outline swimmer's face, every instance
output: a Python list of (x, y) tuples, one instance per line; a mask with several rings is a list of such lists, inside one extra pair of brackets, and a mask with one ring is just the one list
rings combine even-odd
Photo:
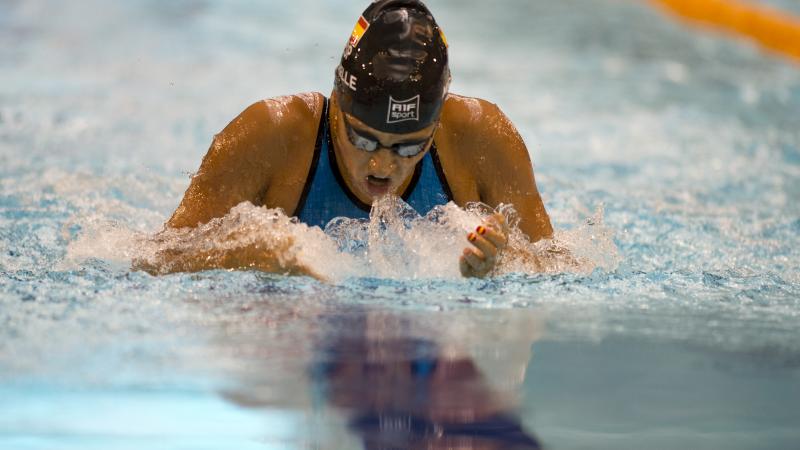
[[(341, 164), (349, 188), (363, 201), (370, 203), (388, 194), (401, 195), (412, 175), (417, 164), (429, 149), (433, 141), (432, 137), (437, 127), (435, 123), (420, 131), (406, 134), (395, 134), (383, 132), (370, 127), (353, 116), (334, 108), (335, 113), (333, 129), (333, 139), (341, 157)], [(379, 149), (369, 152), (355, 146), (348, 136), (347, 125), (357, 134), (380, 142)], [(409, 157), (400, 156), (391, 147), (414, 145), (422, 143), (424, 150), (415, 156)]]

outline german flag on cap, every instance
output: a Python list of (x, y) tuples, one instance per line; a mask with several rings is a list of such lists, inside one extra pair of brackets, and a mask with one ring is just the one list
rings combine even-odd
[(356, 47), (358, 43), (368, 29), (370, 25), (368, 21), (362, 16), (360, 16), (352, 32), (349, 43), (351, 46)]

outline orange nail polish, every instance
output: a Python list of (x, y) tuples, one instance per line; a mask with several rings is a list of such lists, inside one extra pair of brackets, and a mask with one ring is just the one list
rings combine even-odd
[(484, 235), (486, 231), (486, 228), (482, 226), (478, 226), (476, 229), (477, 233), (480, 235)]
[(468, 237), (468, 241), (472, 242), (476, 240), (477, 237), (476, 237), (475, 233), (469, 233)]

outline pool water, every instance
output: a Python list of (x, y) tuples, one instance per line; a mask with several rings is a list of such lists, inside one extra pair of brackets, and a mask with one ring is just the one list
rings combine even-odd
[[(417, 218), (368, 243), (366, 254), (342, 254), (337, 247), (345, 237), (369, 235), (369, 229), (350, 223), (334, 238), (286, 221), (273, 228), (261, 226), (278, 213), (243, 205), (226, 219), (256, 229), (256, 237), (291, 236), (301, 244), (297, 252), (329, 281), (247, 272), (216, 271), (158, 276), (130, 270), (132, 260), (153, 254), (152, 236), (176, 207), (213, 136), (250, 103), (263, 98), (304, 91), (330, 92), (336, 60), (364, 2), (214, 2), (202, 0), (70, 3), (14, 0), (0, 3), (0, 449), (239, 448), (296, 449), (413, 448), (798, 448), (800, 441), (800, 166), (800, 66), (738, 39), (685, 26), (643, 2), (619, 0), (504, 1), (501, 8), (490, 2), (443, 0), (429, 3), (449, 40), (454, 92), (493, 100), (514, 121), (530, 148), (540, 190), (562, 244), (580, 257), (581, 266), (567, 270), (557, 264), (539, 275), (513, 264), (492, 280), (462, 280), (457, 275), (458, 234), (479, 216), (448, 206), (446, 226)], [(399, 204), (381, 205), (382, 218), (397, 215)], [(797, 1), (762, 2), (800, 12)]]

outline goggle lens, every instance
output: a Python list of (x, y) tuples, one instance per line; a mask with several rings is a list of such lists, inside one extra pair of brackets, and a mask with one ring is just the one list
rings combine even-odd
[[(345, 119), (344, 122), (347, 132), (348, 139), (352, 145), (361, 150), (368, 152), (374, 152), (383, 146), (379, 142), (373, 138), (364, 136), (355, 131)], [(396, 144), (389, 148), (392, 151), (402, 157), (410, 158), (418, 155), (423, 152), (433, 138), (432, 136), (425, 141), (416, 143), (406, 143)]]

